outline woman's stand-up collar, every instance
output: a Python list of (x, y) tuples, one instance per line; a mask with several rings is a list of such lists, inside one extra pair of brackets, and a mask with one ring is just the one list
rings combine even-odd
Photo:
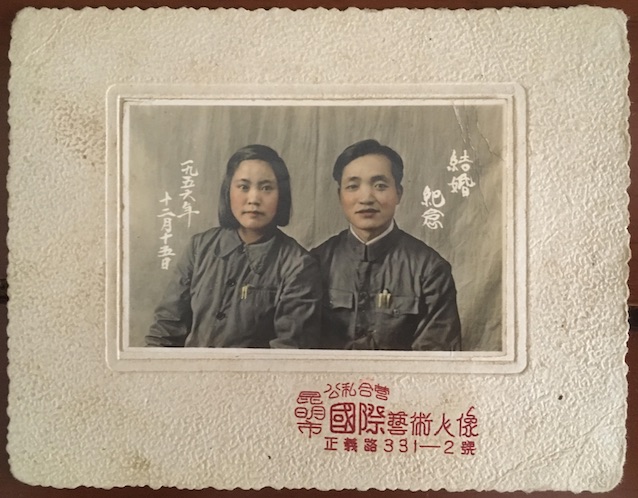
[(215, 252), (219, 257), (224, 258), (236, 251), (245, 252), (251, 270), (258, 274), (262, 274), (265, 268), (268, 257), (276, 246), (281, 232), (276, 228), (270, 231), (261, 239), (255, 243), (249, 244), (245, 244), (241, 239), (236, 229), (223, 228), (221, 232)]

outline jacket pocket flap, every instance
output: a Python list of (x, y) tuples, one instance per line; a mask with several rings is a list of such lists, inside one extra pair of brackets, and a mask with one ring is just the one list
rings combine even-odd
[(344, 291), (336, 289), (329, 289), (329, 292), (324, 297), (325, 302), (326, 306), (332, 309), (341, 308), (352, 309), (354, 300), (353, 293), (348, 291)]
[(419, 298), (415, 296), (392, 296), (388, 307), (378, 307), (377, 311), (387, 314), (396, 316), (400, 315), (415, 314), (419, 314)]

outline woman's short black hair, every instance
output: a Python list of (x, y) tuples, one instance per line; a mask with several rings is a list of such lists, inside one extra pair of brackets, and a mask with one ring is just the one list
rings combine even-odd
[(222, 227), (229, 228), (239, 228), (240, 224), (232, 213), (230, 202), (230, 188), (233, 175), (243, 161), (250, 160), (261, 160), (267, 162), (271, 167), (277, 180), (278, 188), (278, 198), (277, 211), (273, 222), (278, 226), (285, 226), (289, 224), (292, 206), (290, 180), (289, 174), (286, 164), (276, 151), (266, 145), (254, 144), (240, 148), (228, 160), (225, 176), (221, 186), (218, 211), (219, 222)]
[(365, 155), (380, 155), (385, 157), (390, 161), (392, 173), (398, 190), (400, 190), (403, 177), (403, 161), (399, 154), (391, 148), (381, 144), (377, 141), (373, 139), (367, 139), (353, 144), (346, 148), (338, 157), (333, 168), (333, 177), (340, 186), (345, 167), (354, 160)]

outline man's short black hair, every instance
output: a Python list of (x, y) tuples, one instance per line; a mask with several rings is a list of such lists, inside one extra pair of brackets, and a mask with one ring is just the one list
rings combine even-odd
[(266, 145), (254, 144), (240, 148), (230, 158), (227, 164), (225, 176), (221, 186), (218, 210), (219, 225), (226, 228), (239, 228), (240, 224), (233, 214), (230, 205), (230, 191), (231, 181), (235, 172), (243, 161), (250, 160), (261, 160), (266, 162), (271, 166), (277, 180), (278, 194), (278, 201), (276, 214), (273, 222), (278, 226), (285, 226), (289, 224), (292, 208), (290, 178), (286, 164), (276, 151)]
[(333, 168), (333, 177), (340, 186), (343, 173), (343, 171), (348, 164), (357, 158), (368, 155), (380, 155), (385, 157), (391, 162), (391, 168), (397, 189), (401, 191), (401, 184), (403, 177), (403, 162), (401, 157), (396, 151), (389, 147), (381, 144), (377, 141), (373, 139), (367, 139), (351, 145), (344, 150), (338, 157)]

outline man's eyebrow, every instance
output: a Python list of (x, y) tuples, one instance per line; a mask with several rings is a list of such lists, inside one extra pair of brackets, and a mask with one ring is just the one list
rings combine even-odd
[(344, 178), (344, 181), (348, 182), (351, 181), (360, 181), (360, 177), (354, 176), (350, 176), (352, 177), (348, 177)]
[(389, 177), (388, 177), (384, 175), (375, 175), (377, 176), (373, 176), (371, 179), (372, 182), (381, 181), (389, 182)]

